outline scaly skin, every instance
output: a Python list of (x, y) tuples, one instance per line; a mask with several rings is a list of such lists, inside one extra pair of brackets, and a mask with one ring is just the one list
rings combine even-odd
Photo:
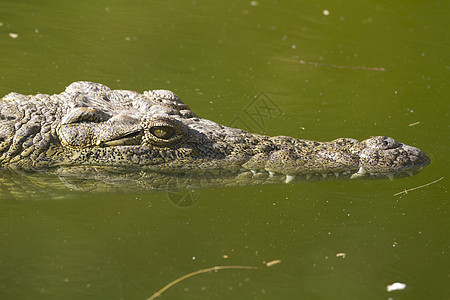
[(200, 184), (202, 180), (210, 185), (224, 185), (315, 180), (328, 177), (350, 178), (367, 177), (403, 177), (417, 173), (430, 162), (429, 157), (417, 148), (400, 143), (389, 137), (377, 136), (360, 142), (349, 138), (340, 138), (330, 142), (318, 142), (282, 136), (272, 137), (248, 133), (243, 130), (230, 128), (196, 116), (174, 93), (164, 90), (147, 91), (142, 94), (133, 91), (111, 90), (104, 85), (87, 82), (74, 82), (63, 93), (50, 96), (41, 94), (31, 96), (9, 93), (0, 102), (0, 168), (16, 170), (45, 170), (59, 174), (69, 173), (73, 176), (101, 171), (102, 176), (114, 174), (124, 177), (139, 173), (139, 179), (149, 178), (156, 183), (155, 175), (163, 182), (182, 177)]

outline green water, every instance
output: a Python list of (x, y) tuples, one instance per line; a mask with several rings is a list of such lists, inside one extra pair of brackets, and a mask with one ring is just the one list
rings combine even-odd
[[(450, 5), (445, 1), (294, 1), (143, 1), (22, 1), (2, 0), (0, 7), (0, 93), (60, 93), (71, 81), (88, 80), (103, 83), (115, 89), (147, 90), (164, 88), (174, 90), (198, 115), (226, 125), (230, 124), (269, 135), (287, 135), (318, 140), (329, 140), (339, 137), (367, 138), (372, 135), (387, 135), (423, 149), (430, 157), (433, 163), (417, 176), (396, 180), (322, 182), (284, 185), (207, 189), (190, 195), (196, 204), (183, 208), (173, 204), (175, 195), (162, 192), (110, 193), (96, 194), (63, 190), (58, 192), (36, 189), (33, 200), (18, 200), (0, 194), (0, 299), (146, 299), (170, 282), (188, 273), (215, 266), (235, 265), (255, 266), (259, 269), (229, 269), (197, 275), (180, 282), (163, 293), (160, 299), (450, 299), (449, 271), (448, 162), (449, 135)], [(276, 104), (278, 110), (261, 118), (252, 113), (252, 102), (259, 94)], [(442, 178), (438, 183), (398, 196), (393, 194)], [(386, 286), (395, 282), (406, 283), (405, 290), (386, 292)], [(264, 263), (274, 260), (282, 262), (268, 268)]]

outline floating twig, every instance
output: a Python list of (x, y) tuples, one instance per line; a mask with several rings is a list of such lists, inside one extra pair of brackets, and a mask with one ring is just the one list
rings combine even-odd
[(268, 267), (272, 267), (273, 266), (281, 263), (281, 260), (277, 259), (278, 260), (274, 260), (266, 263), (267, 268)]
[(300, 60), (298, 61), (300, 64), (307, 65), (313, 65), (317, 67), (325, 67), (341, 69), (359, 70), (372, 71), (385, 71), (385, 68), (379, 67), (374, 67), (354, 66), (349, 66), (341, 65), (329, 64), (316, 62), (310, 61)]
[(398, 193), (394, 194), (394, 196), (397, 196), (401, 194), (406, 194), (411, 191), (423, 188), (436, 183), (442, 180), (445, 177), (442, 177), (438, 179), (426, 184), (416, 187), (409, 189), (405, 189), (405, 190)]
[(420, 122), (414, 122), (416, 123), (412, 123), (407, 126), (414, 126), (420, 124)]
[(213, 271), (217, 271), (227, 269), (257, 269), (257, 267), (255, 266), (249, 266), (231, 265), (228, 265), (224, 266), (216, 266), (192, 272), (188, 274), (182, 276), (176, 279), (168, 284), (158, 291), (153, 294), (148, 300), (152, 300), (159, 296), (168, 289), (174, 285), (186, 279), (196, 275)]
[(324, 67), (331, 68), (344, 69), (355, 70), (374, 71), (386, 71), (386, 69), (382, 67), (375, 67), (355, 66), (350, 66), (342, 65), (330, 64), (318, 62), (303, 60), (282, 59), (280, 60), (297, 63), (304, 65), (312, 65), (316, 67)]

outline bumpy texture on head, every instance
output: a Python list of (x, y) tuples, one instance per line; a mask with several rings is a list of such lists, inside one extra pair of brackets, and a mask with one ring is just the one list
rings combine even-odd
[(54, 168), (62, 169), (75, 167), (98, 168), (112, 172), (125, 171), (153, 171), (166, 174), (188, 174), (206, 178), (213, 173), (217, 178), (230, 176), (230, 181), (243, 180), (259, 182), (274, 180), (290, 182), (300, 179), (324, 178), (330, 175), (342, 178), (373, 177), (386, 176), (390, 178), (415, 174), (429, 163), (429, 158), (419, 149), (398, 142), (391, 138), (382, 136), (373, 137), (361, 142), (348, 138), (342, 138), (329, 142), (318, 142), (282, 136), (272, 137), (249, 133), (243, 130), (230, 128), (199, 117), (171, 91), (163, 90), (148, 91), (141, 94), (132, 91), (112, 90), (103, 85), (89, 82), (74, 82), (63, 93), (50, 96), (41, 94), (30, 96), (11, 93), (4, 97), (0, 103), (0, 168), (32, 170)]

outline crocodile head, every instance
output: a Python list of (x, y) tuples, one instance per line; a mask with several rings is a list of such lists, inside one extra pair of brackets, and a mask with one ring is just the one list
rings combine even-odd
[[(220, 184), (286, 182), (332, 178), (385, 177), (392, 178), (414, 175), (430, 162), (429, 157), (417, 148), (400, 143), (391, 138), (382, 136), (373, 137), (361, 142), (348, 138), (342, 138), (329, 142), (318, 142), (283, 136), (271, 137), (249, 133), (243, 130), (230, 128), (199, 117), (172, 92), (165, 90), (148, 91), (141, 94), (132, 91), (112, 90), (103, 85), (87, 82), (74, 82), (61, 94), (52, 96), (40, 95), (38, 100), (30, 96), (27, 101), (34, 104), (42, 113), (34, 123), (33, 130), (21, 133), (20, 140), (17, 134), (24, 126), (32, 128), (27, 123), (10, 135), (15, 130), (10, 126), (0, 126), (9, 135), (9, 144), (1, 154), (0, 165), (26, 169), (57, 168), (61, 170), (102, 170), (102, 172), (155, 173), (161, 177), (188, 176), (191, 180), (214, 182)], [(41, 140), (33, 145), (33, 151), (27, 151), (25, 145), (29, 139), (36, 140), (38, 134)], [(47, 122), (52, 124), (45, 134), (39, 133)], [(7, 104), (18, 95), (9, 95)], [(19, 140), (22, 144), (14, 145)]]

